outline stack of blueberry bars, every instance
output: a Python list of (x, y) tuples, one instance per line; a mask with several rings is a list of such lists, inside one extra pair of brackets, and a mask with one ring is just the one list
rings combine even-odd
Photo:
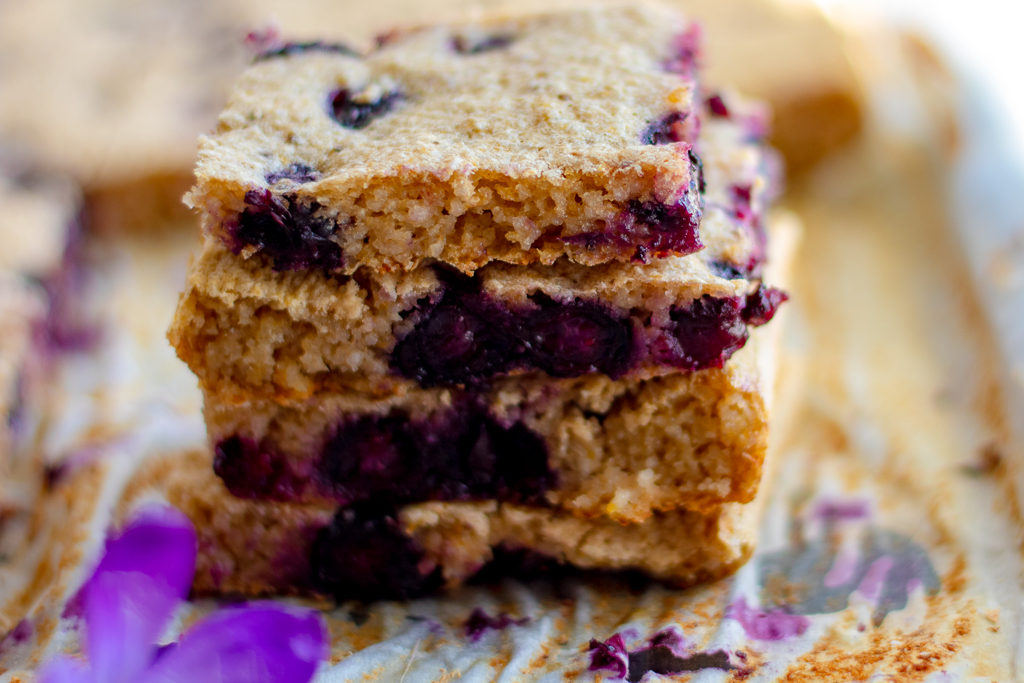
[(201, 537), (197, 591), (238, 593), (299, 592), (363, 598), (406, 598), (459, 584), (494, 562), (552, 561), (586, 569), (637, 570), (678, 585), (720, 576), (738, 567), (751, 551), (766, 450), (773, 364), (769, 322), (787, 295), (767, 284), (786, 257), (789, 232), (766, 213), (779, 184), (778, 166), (764, 143), (766, 112), (735, 95), (702, 90), (696, 79), (699, 29), (667, 9), (635, 5), (398, 30), (383, 36), (368, 54), (326, 41), (271, 45), (236, 83), (214, 132), (201, 140), (195, 186), (186, 199), (201, 215), (203, 237), (168, 337), (201, 382), (214, 473), (178, 488), (168, 474), (170, 500), (196, 519)]

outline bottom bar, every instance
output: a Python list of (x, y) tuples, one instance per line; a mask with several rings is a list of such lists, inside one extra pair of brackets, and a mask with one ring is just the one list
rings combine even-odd
[[(233, 497), (211, 470), (210, 455), (198, 451), (187, 455), (157, 459), (144, 467), (129, 490), (136, 493), (123, 501), (122, 514), (128, 514), (142, 498), (150, 500), (155, 491), (194, 520), (199, 538), (199, 556), (194, 586), (195, 593), (239, 595), (298, 594), (331, 596), (338, 600), (407, 599), (458, 585), (511, 555), (589, 570), (638, 571), (674, 585), (686, 585), (727, 575), (739, 567), (752, 552), (760, 503), (724, 505), (710, 513), (683, 511), (655, 515), (642, 524), (624, 525), (607, 519), (585, 520), (550, 508), (496, 503), (430, 502), (392, 510), (359, 505), (336, 511), (325, 506), (246, 500)], [(502, 567), (500, 573), (515, 574), (522, 569)]]

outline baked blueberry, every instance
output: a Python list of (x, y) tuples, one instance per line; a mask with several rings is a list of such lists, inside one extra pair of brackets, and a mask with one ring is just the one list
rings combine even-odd
[(398, 102), (404, 98), (400, 90), (390, 90), (374, 98), (365, 97), (358, 93), (353, 93), (346, 89), (339, 89), (330, 95), (330, 112), (335, 121), (344, 127), (354, 129), (362, 129), (368, 126), (374, 120), (390, 112)]
[(348, 45), (338, 42), (316, 41), (309, 41), (305, 42), (287, 42), (278, 46), (268, 48), (258, 54), (254, 61), (261, 61), (279, 57), (285, 57), (308, 52), (325, 52), (342, 54), (353, 57), (361, 57), (359, 53)]
[(562, 303), (546, 300), (535, 313), (530, 315), (526, 326), (530, 361), (536, 366), (555, 377), (572, 377), (596, 371), (614, 377), (622, 375), (632, 362), (633, 344), (632, 326), (628, 317), (615, 316), (606, 308), (596, 304), (581, 302)]
[(452, 42), (453, 49), (460, 54), (473, 55), (485, 52), (501, 49), (511, 44), (515, 39), (514, 35), (504, 34), (496, 34), (475, 40), (462, 36), (456, 36)]
[(689, 113), (676, 111), (668, 114), (651, 124), (643, 133), (642, 139), (645, 144), (659, 145), (686, 141), (687, 137), (686, 123)]
[(299, 498), (305, 488), (305, 482), (291, 471), (287, 459), (247, 438), (236, 435), (223, 440), (216, 444), (214, 451), (214, 470), (232, 494), (238, 497), (287, 501)]
[(283, 180), (290, 180), (296, 183), (303, 183), (314, 182), (320, 178), (319, 172), (304, 163), (295, 162), (282, 169), (268, 173), (265, 178), (268, 184), (273, 184)]
[(329, 270), (337, 269), (342, 263), (341, 247), (330, 238), (338, 228), (332, 219), (315, 215), (319, 207), (316, 203), (304, 204), (287, 195), (275, 196), (269, 189), (248, 191), (245, 195), (246, 208), (238, 217), (233, 229), (233, 247), (236, 252), (247, 246), (255, 247), (272, 260), (275, 271), (314, 268)]
[(410, 599), (436, 591), (443, 584), (439, 568), (423, 568), (423, 550), (401, 529), (393, 510), (370, 506), (359, 506), (339, 510), (329, 525), (319, 532), (313, 544), (310, 555), (311, 583), (316, 589), (333, 596), (338, 601), (353, 599), (363, 601), (382, 599)]

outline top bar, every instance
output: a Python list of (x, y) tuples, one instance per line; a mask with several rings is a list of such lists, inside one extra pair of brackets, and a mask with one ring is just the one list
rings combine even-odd
[(236, 85), (214, 133), (201, 139), (196, 184), (186, 200), (203, 214), (204, 227), (245, 257), (262, 250), (280, 271), (311, 268), (351, 273), (361, 265), (380, 270), (411, 269), (429, 259), (443, 261), (469, 274), (490, 261), (549, 264), (563, 256), (583, 265), (692, 253), (702, 247), (698, 229), (704, 205), (700, 161), (692, 149), (700, 126), (694, 104), (697, 29), (675, 13), (659, 8), (638, 6), (594, 9), (394, 32), (379, 39), (379, 47), (367, 56), (330, 43), (281, 44), (263, 52)]

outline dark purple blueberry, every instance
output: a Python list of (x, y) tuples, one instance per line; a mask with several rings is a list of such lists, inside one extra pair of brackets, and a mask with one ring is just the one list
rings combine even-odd
[(555, 377), (571, 377), (597, 371), (615, 378), (624, 374), (631, 364), (634, 347), (631, 319), (613, 315), (610, 311), (600, 305), (584, 302), (558, 303), (547, 300), (530, 316), (526, 325), (530, 359), (533, 364)]
[(642, 135), (643, 144), (660, 145), (687, 141), (687, 132), (685, 124), (688, 117), (687, 112), (674, 111), (649, 125)]
[(452, 46), (454, 50), (460, 54), (469, 55), (473, 55), (506, 47), (516, 40), (514, 36), (505, 34), (498, 34), (478, 40), (472, 40), (462, 36), (456, 36), (452, 41)]
[(319, 172), (305, 164), (296, 162), (280, 170), (269, 173), (265, 176), (267, 183), (272, 184), (286, 179), (298, 183), (303, 183), (314, 182), (320, 178)]
[(712, 116), (720, 118), (727, 118), (730, 116), (730, 112), (721, 95), (716, 93), (710, 96), (706, 100), (706, 105)]
[(501, 425), (483, 409), (466, 402), (430, 419), (415, 421), (398, 412), (386, 417), (365, 417), (342, 424), (324, 446), (317, 475), (324, 489), (342, 504), (372, 498), (398, 503), (425, 500), (477, 500), (493, 498), (519, 502), (538, 502), (555, 484), (555, 474), (549, 469), (547, 448), (542, 439), (522, 424)]
[(215, 446), (214, 471), (236, 497), (286, 501), (294, 500), (301, 496), (305, 484), (291, 470), (286, 459), (276, 452), (263, 448), (253, 440), (235, 435), (221, 441)]
[(339, 509), (329, 525), (319, 532), (311, 550), (310, 563), (313, 586), (340, 601), (353, 599), (363, 601), (386, 599), (408, 600), (440, 590), (443, 583), (440, 568), (425, 568), (423, 551), (414, 540), (404, 533), (392, 511), (366, 506)]
[(254, 61), (261, 61), (279, 57), (285, 57), (308, 52), (321, 52), (336, 53), (357, 58), (362, 57), (359, 53), (349, 46), (339, 42), (307, 41), (305, 42), (287, 42), (281, 45), (265, 49), (256, 56)]
[(396, 369), (407, 378), (414, 379), (423, 387), (441, 385), (472, 384), (509, 370), (518, 362), (522, 352), (521, 343), (507, 332), (503, 312), (494, 306), (488, 306), (479, 295), (461, 295), (450, 292), (420, 319), (413, 330), (399, 341), (392, 353), (392, 361)]
[(344, 127), (354, 129), (361, 129), (366, 127), (374, 120), (390, 112), (403, 97), (402, 91), (394, 90), (388, 91), (375, 100), (367, 100), (345, 89), (340, 89), (330, 94), (329, 111), (334, 119)]
[(666, 71), (689, 77), (694, 76), (700, 57), (700, 48), (702, 37), (699, 25), (693, 23), (689, 28), (675, 37), (672, 47), (673, 52), (663, 65)]
[(485, 413), (477, 424), (476, 437), (467, 453), (466, 460), (467, 468), (466, 481), (478, 480), (482, 465), (493, 463), (493, 469), (488, 481), (479, 482), (470, 493), (490, 491), (489, 496), (501, 500), (540, 505), (544, 500), (544, 493), (556, 487), (557, 477), (550, 467), (547, 445), (539, 436), (522, 423), (517, 422), (505, 427)]
[(704, 295), (685, 309), (673, 309), (670, 314), (672, 325), (671, 333), (661, 339), (662, 345), (654, 349), (655, 356), (659, 362), (690, 370), (697, 370), (712, 367), (721, 367), (728, 358), (745, 344), (748, 334), (741, 316), (743, 302), (738, 297), (718, 298)]
[(425, 494), (418, 452), (409, 432), (407, 418), (394, 416), (388, 417), (366, 416), (341, 425), (324, 445), (318, 472), (323, 484), (338, 502), (345, 504), (383, 494), (389, 499), (417, 500)]
[(303, 204), (288, 196), (275, 196), (269, 189), (248, 191), (245, 196), (246, 209), (241, 213), (232, 231), (235, 243), (232, 248), (237, 252), (247, 246), (254, 246), (273, 261), (273, 268), (278, 271), (309, 268), (336, 269), (342, 264), (341, 247), (330, 238), (337, 229), (337, 224), (328, 218), (315, 216), (319, 207), (316, 203)]
[(763, 325), (772, 320), (780, 305), (789, 299), (788, 294), (781, 290), (759, 284), (757, 290), (747, 297), (742, 313), (742, 318), (747, 324), (758, 326)]

